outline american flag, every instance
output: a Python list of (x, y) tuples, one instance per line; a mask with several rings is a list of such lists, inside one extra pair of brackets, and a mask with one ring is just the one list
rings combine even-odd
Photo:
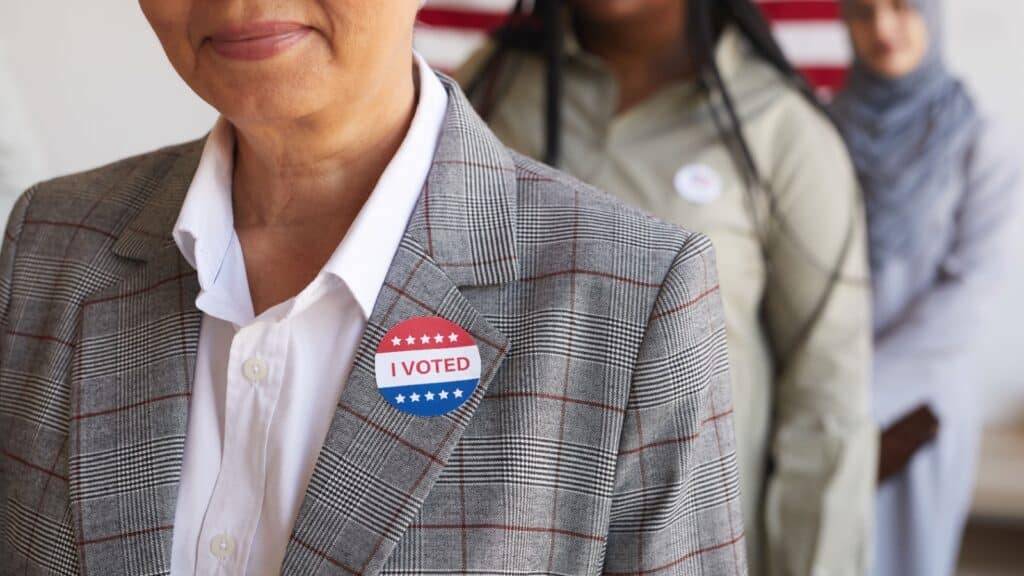
[[(759, 0), (759, 4), (773, 26), (780, 44), (797, 67), (801, 69), (814, 85), (826, 92), (834, 91), (843, 84), (851, 52), (848, 40), (839, 18), (839, 5), (837, 0)], [(417, 48), (437, 68), (448, 71), (456, 69), (463, 61), (485, 38), (488, 31), (502, 24), (515, 0), (429, 0), (420, 14), (417, 35)]]

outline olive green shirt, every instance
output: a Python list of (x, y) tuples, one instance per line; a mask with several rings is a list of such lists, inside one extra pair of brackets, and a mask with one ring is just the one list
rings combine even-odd
[[(742, 36), (727, 29), (717, 49), (717, 61), (734, 97), (746, 138), (768, 190), (751, 191), (717, 129), (708, 102), (693, 81), (670, 85), (638, 105), (617, 114), (617, 84), (610, 70), (571, 39), (566, 50), (561, 168), (662, 218), (709, 236), (716, 247), (734, 384), (734, 410), (751, 575), (860, 575), (869, 564), (878, 436), (869, 416), (869, 383), (871, 359), (871, 316), (865, 231), (856, 178), (842, 141), (831, 124), (771, 67), (752, 54)], [(516, 52), (505, 61), (488, 122), (507, 145), (537, 159), (544, 156), (544, 63), (537, 57)], [(470, 79), (490, 49), (479, 52), (458, 75)], [(826, 289), (838, 266), (842, 277), (832, 291)], [(724, 107), (715, 111), (725, 123)], [(809, 325), (808, 337), (798, 336)]]

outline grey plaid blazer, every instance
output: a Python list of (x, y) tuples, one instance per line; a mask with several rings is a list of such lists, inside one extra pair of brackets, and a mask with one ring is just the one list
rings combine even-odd
[[(282, 571), (287, 574), (745, 574), (745, 564), (724, 328), (711, 246), (704, 237), (683, 232), (621, 205), (562, 174), (511, 153), (494, 138), (451, 82), (445, 81), (451, 101), (434, 166), (372, 314), (289, 543)], [(7, 574), (167, 574), (201, 315), (194, 305), (198, 279), (172, 241), (171, 230), (203, 149), (201, 140), (35, 186), (22, 197), (11, 217), (1, 254), (0, 431), (3, 453), (0, 475), (0, 572)], [(477, 390), (465, 405), (445, 417), (419, 418), (394, 410), (375, 389), (373, 356), (378, 341), (396, 322), (423, 315), (441, 315), (468, 329), (480, 346), (483, 373)]]

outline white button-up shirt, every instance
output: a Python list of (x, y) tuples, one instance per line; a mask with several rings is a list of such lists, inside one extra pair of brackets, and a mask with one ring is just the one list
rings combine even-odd
[(201, 574), (259, 575), (279, 573), (294, 523), (368, 319), (430, 169), (447, 107), (445, 88), (418, 54), (419, 97), (413, 121), (403, 142), (353, 224), (317, 277), (296, 296), (254, 317), (242, 250), (234, 228), (232, 201), (234, 134), (230, 124), (222, 118), (212, 131), (173, 232), (183, 256), (196, 268), (201, 291), (195, 303), (203, 314), (174, 527), (171, 569), (172, 575)]

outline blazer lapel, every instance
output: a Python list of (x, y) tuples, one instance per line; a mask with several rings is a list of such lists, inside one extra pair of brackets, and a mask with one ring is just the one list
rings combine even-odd
[[(377, 574), (420, 509), (509, 351), (509, 342), (471, 301), (473, 287), (508, 283), (518, 279), (515, 233), (516, 182), (512, 159), (473, 112), (453, 82), (443, 79), (449, 94), (449, 108), (433, 168), (370, 319), (296, 523), (283, 568), (285, 574), (337, 573)], [(374, 373), (374, 355), (381, 338), (394, 326), (409, 318), (437, 315), (463, 327), (476, 340), (481, 356), (481, 379), (467, 403), (447, 415), (429, 418), (412, 416), (394, 408), (378, 393)]]
[(156, 574), (169, 572), (172, 530), (187, 424), (189, 400), (202, 314), (193, 305), (199, 289), (197, 277), (171, 240), (171, 230), (202, 149), (202, 142), (185, 147), (163, 174), (145, 176), (146, 185), (155, 189), (113, 248), (118, 255), (142, 262), (119, 282), (90, 296), (83, 304), (79, 341), (74, 353), (71, 385), (73, 410), (70, 433), (70, 494), (82, 574)]

